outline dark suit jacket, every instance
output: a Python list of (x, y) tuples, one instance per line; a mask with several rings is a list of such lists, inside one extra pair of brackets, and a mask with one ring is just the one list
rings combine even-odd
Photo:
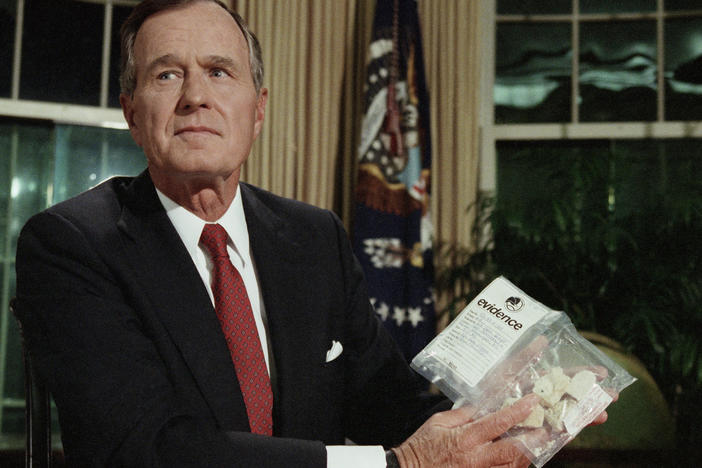
[[(330, 212), (276, 196), (245, 184), (240, 185), (253, 253), (267, 314), (276, 372), (273, 438), (249, 434), (247, 418), (236, 375), (212, 304), (193, 263), (159, 201), (147, 172), (136, 178), (117, 177), (33, 217), (21, 232), (17, 254), (17, 308), (41, 375), (45, 376), (58, 408), (68, 466), (218, 466), (324, 467), (327, 459), (324, 444), (341, 444), (346, 436), (359, 443), (392, 445), (404, 439), (426, 418), (437, 399), (421, 396), (419, 378), (410, 370), (370, 307), (362, 273), (351, 251), (340, 221)], [(324, 363), (333, 339), (345, 347), (339, 359)]]

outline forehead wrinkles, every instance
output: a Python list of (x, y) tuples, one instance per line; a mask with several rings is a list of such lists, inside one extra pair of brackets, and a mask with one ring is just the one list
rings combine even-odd
[[(136, 34), (134, 47), (135, 63), (138, 67), (137, 74), (155, 61), (163, 57), (177, 58), (182, 60), (193, 58), (206, 62), (213, 57), (226, 57), (240, 69), (250, 71), (248, 45), (243, 34), (234, 20), (227, 12), (214, 4), (200, 3), (188, 7), (160, 12), (148, 18), (142, 25)], [(216, 7), (208, 12), (202, 7)]]

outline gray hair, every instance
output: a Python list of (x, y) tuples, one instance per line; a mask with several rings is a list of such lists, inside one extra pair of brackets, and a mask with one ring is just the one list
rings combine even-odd
[(134, 46), (137, 33), (147, 18), (159, 12), (184, 7), (197, 2), (209, 2), (219, 5), (232, 16), (246, 40), (249, 53), (249, 64), (255, 89), (258, 94), (262, 88), (264, 68), (260, 43), (254, 33), (250, 31), (244, 19), (237, 13), (229, 8), (219, 0), (146, 0), (136, 6), (121, 28), (121, 48), (120, 87), (123, 94), (130, 96), (134, 93), (136, 86), (136, 68), (134, 58)]

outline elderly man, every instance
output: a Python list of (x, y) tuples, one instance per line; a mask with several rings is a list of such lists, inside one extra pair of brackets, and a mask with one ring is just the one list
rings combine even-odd
[[(273, 195), (239, 181), (241, 169), (262, 126), (268, 95), (263, 87), (260, 47), (239, 16), (215, 0), (148, 0), (137, 6), (122, 30), (123, 73), (121, 102), (132, 136), (148, 157), (148, 170), (136, 177), (117, 177), (33, 217), (22, 231), (17, 252), (18, 310), (40, 373), (46, 378), (58, 408), (68, 466), (262, 467), (423, 466), (525, 466), (529, 463), (507, 440), (492, 441), (529, 414), (533, 399), (473, 422), (470, 409), (449, 410), (444, 399), (422, 394), (420, 384), (376, 318), (369, 303), (362, 274), (350, 250), (342, 225), (333, 213)], [(344, 447), (346, 437), (360, 445)]]

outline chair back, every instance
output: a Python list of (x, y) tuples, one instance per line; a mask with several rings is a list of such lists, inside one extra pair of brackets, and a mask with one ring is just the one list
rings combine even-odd
[(10, 301), (10, 310), (18, 322), (22, 338), (22, 346), (25, 380), (25, 421), (26, 425), (25, 468), (47, 468), (52, 466), (51, 422), (50, 395), (48, 390), (34, 368), (32, 357), (26, 343), (22, 323), (16, 309), (16, 299)]

